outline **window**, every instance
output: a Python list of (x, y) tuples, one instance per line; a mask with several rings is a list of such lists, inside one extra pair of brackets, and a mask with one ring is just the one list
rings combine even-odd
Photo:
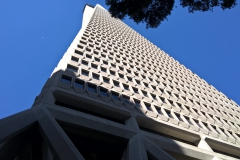
[(147, 103), (144, 103), (147, 109), (147, 110), (152, 111), (151, 105)]
[(167, 91), (167, 93), (171, 96), (172, 95), (171, 92)]
[(151, 86), (153, 89), (154, 90), (156, 91), (156, 87), (155, 86)]
[(105, 96), (107, 97), (108, 95), (108, 90), (104, 88), (100, 87), (100, 95)]
[(131, 104), (130, 99), (128, 96), (123, 95), (123, 99), (126, 104)]
[(115, 87), (119, 87), (119, 82), (115, 81), (113, 81)]
[(166, 110), (166, 114), (167, 112), (168, 117), (173, 118), (173, 116), (172, 116), (170, 111), (168, 110)]
[(171, 105), (174, 106), (174, 105), (173, 101), (169, 100), (168, 100)]
[(148, 87), (148, 84), (146, 83), (144, 83), (145, 87)]
[(223, 128), (219, 128), (222, 132), (225, 136), (226, 134)]
[(86, 54), (86, 58), (92, 59), (92, 56), (88, 54)]
[(92, 73), (94, 74), (92, 75), (94, 79), (99, 80), (99, 75), (97, 74)]
[(123, 79), (124, 79), (124, 75), (120, 74), (119, 73), (119, 77)]
[(84, 84), (85, 82), (81, 80), (75, 79), (74, 86), (78, 87), (79, 88), (84, 89)]
[(95, 69), (98, 69), (98, 66), (95, 64), (91, 64), (91, 67)]
[(103, 72), (107, 72), (107, 69), (103, 67), (101, 67), (101, 71)]
[(71, 59), (72, 61), (77, 62), (79, 61), (79, 58), (73, 57), (72, 55)]
[(141, 107), (140, 102), (139, 100), (134, 99), (135, 104), (137, 107)]
[(116, 65), (115, 64), (111, 64), (112, 67), (115, 68), (116, 68)]
[(129, 90), (129, 86), (124, 84), (123, 83), (123, 87), (125, 90)]
[(105, 54), (101, 54), (101, 58), (102, 57), (106, 58), (106, 55)]
[(122, 66), (121, 68), (119, 65), (119, 69), (123, 71), (124, 70)]
[(156, 95), (152, 94), (151, 95), (154, 100), (157, 100)]
[(115, 100), (119, 100), (119, 94), (115, 92), (112, 92), (112, 98)]
[(127, 76), (127, 79), (132, 82), (132, 78)]
[(75, 53), (79, 55), (83, 55), (83, 52), (76, 50), (75, 49)]
[(132, 87), (132, 88), (135, 94), (136, 92), (138, 94), (139, 93), (137, 88)]
[(198, 120), (193, 119), (196, 124), (201, 128), (202, 128), (202, 127), (199, 122)]
[(231, 131), (228, 131), (233, 138), (234, 136), (235, 140), (236, 138)]
[[(126, 66), (127, 66), (127, 63), (123, 62), (123, 65)], [(125, 58), (122, 59), (127, 60)]]
[(182, 96), (182, 97), (186, 102), (186, 98)]
[(86, 66), (88, 66), (88, 62), (83, 60), (82, 59), (82, 64)]
[(139, 80), (135, 80), (137, 84), (139, 84), (140, 86), (140, 81)]
[(107, 57), (111, 60), (113, 60), (113, 58), (111, 56)]
[(142, 92), (145, 97), (149, 97), (148, 96), (147, 92), (143, 91)]
[(166, 103), (164, 98), (160, 97), (160, 100), (164, 103)]
[(114, 71), (110, 70), (110, 74), (114, 76), (115, 76), (116, 73)]
[(193, 125), (189, 117), (184, 116), (184, 117), (188, 122), (190, 125)]
[(192, 108), (197, 115), (198, 113), (198, 111), (196, 109)]
[(164, 92), (164, 90), (160, 88), (159, 89), (163, 94)]
[(97, 88), (96, 90), (97, 86), (96, 85), (88, 83), (88, 91), (90, 91), (96, 93), (97, 93)]
[(109, 83), (110, 80), (107, 78), (103, 77), (103, 82), (108, 83)]
[(94, 60), (98, 62), (100, 62), (100, 59), (95, 57)]
[(176, 93), (175, 95), (174, 93), (175, 97), (179, 98), (179, 97)]
[[(81, 45), (77, 45), (77, 47), (83, 49), (83, 46)], [(76, 51), (77, 51), (77, 50), (76, 49)]]
[(159, 107), (157, 107), (155, 106), (156, 109), (159, 114), (162, 114), (161, 108)]
[(182, 118), (181, 118), (180, 114), (175, 114), (178, 119), (178, 120), (183, 122)]
[(75, 72), (79, 71), (78, 70), (78, 68), (71, 65), (67, 65), (67, 70)]
[(131, 74), (131, 70), (128, 70), (127, 68), (127, 72)]
[(103, 61), (103, 64), (108, 65), (108, 62), (107, 61)]
[(240, 138), (240, 135), (236, 133), (235, 134)]
[(211, 131), (211, 130), (207, 124), (207, 123), (202, 122), (205, 127), (210, 131)]
[(82, 75), (87, 76), (89, 76), (89, 72), (85, 70), (82, 70)]
[(184, 109), (181, 104), (176, 102), (177, 106), (183, 110)]
[(70, 86), (72, 78), (68, 76), (64, 75), (62, 75), (61, 80), (62, 83), (69, 84)]
[(138, 76), (138, 73), (134, 72), (135, 75)]
[(99, 53), (97, 51), (93, 51), (94, 54), (98, 55)]

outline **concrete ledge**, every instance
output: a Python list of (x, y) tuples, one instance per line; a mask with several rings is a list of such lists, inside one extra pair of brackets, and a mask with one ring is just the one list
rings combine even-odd
[(157, 135), (153, 135), (153, 134), (142, 131), (143, 136), (144, 136), (150, 141), (158, 147), (162, 149), (168, 153), (168, 154), (170, 153), (168, 152), (173, 153), (169, 155), (176, 155), (178, 157), (183, 157), (183, 159), (189, 159), (193, 158), (207, 160), (212, 160), (214, 156), (212, 155), (207, 151), (202, 150), (197, 147), (190, 145), (174, 140), (164, 137)]
[(226, 155), (230, 154), (235, 156), (239, 158), (240, 158), (240, 147), (235, 145), (231, 144), (224, 143), (210, 138), (211, 137), (207, 137), (205, 140), (211, 148), (215, 151), (220, 151), (224, 153), (226, 153)]
[(169, 119), (169, 118), (163, 115), (159, 114), (158, 113), (158, 118), (162, 120), (167, 122)]
[(59, 121), (71, 124), (72, 125), (79, 126), (96, 130), (106, 133), (125, 138), (129, 139), (129, 138), (133, 137), (136, 133), (135, 131), (131, 129), (124, 125), (101, 118), (91, 115), (79, 112), (77, 112), (73, 110), (65, 108), (48, 107), (48, 109), (49, 111), (56, 120)]
[[(52, 92), (56, 100), (62, 103), (66, 103), (69, 105), (77, 107), (75, 108), (83, 109), (89, 111), (93, 111), (98, 113), (101, 114), (113, 116), (117, 118), (126, 118), (130, 117), (130, 115), (129, 110), (125, 109), (121, 107), (117, 107), (117, 106), (110, 102), (106, 102), (89, 97), (90, 96), (80, 95), (75, 93), (67, 92), (59, 90), (56, 90)], [(96, 102), (97, 100), (97, 104)]]
[(137, 117), (136, 115), (136, 119), (139, 126), (151, 130), (155, 132), (163, 133), (164, 134), (178, 138), (189, 142), (194, 143), (200, 140), (200, 136), (196, 134), (185, 130), (180, 128), (176, 128), (176, 126), (175, 125), (171, 125), (168, 123), (169, 124), (162, 123), (153, 119), (142, 115), (138, 115)]

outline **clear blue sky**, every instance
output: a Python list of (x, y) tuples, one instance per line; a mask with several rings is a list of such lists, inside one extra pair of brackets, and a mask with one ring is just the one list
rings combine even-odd
[[(0, 87), (0, 118), (5, 117), (31, 107), (35, 98), (40, 92), (45, 82), (67, 49), (81, 27), (83, 6), (87, 3), (94, 5), (98, 3), (106, 8), (104, 1), (65, 0), (58, 1), (56, 0), (36, 0), (32, 1), (28, 0), (2, 0), (0, 3), (0, 61), (1, 72)], [(146, 29), (144, 24), (137, 25), (129, 19), (123, 21), (177, 60), (216, 88), (240, 105), (240, 4), (233, 9), (224, 11), (216, 8), (213, 12), (188, 14), (187, 10), (179, 6), (179, 1), (177, 0), (175, 4), (177, 6), (168, 18), (168, 21), (164, 21), (157, 29)]]

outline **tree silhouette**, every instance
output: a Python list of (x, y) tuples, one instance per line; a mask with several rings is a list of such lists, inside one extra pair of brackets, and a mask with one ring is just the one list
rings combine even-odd
[[(146, 28), (157, 28), (161, 23), (164, 20), (170, 15), (174, 5), (174, 0), (105, 0), (106, 4), (110, 6), (109, 11), (113, 17), (120, 18), (118, 19), (123, 19), (127, 15), (137, 23), (141, 22), (145, 22), (146, 24)], [(187, 7), (190, 13), (194, 13), (195, 11), (199, 11), (203, 12), (208, 11), (213, 11), (214, 6), (215, 7), (220, 7), (224, 10), (226, 9), (230, 9), (236, 6), (236, 0), (180, 0), (180, 5), (183, 7)]]

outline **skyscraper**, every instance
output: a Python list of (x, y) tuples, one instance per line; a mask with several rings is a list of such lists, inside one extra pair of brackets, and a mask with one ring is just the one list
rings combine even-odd
[(56, 159), (85, 159), (89, 160), (110, 159), (129, 159), (134, 160), (147, 159), (151, 160), (158, 159), (235, 159), (240, 158), (240, 109), (238, 105), (216, 89), (154, 45), (121, 21), (112, 17), (105, 9), (98, 5), (94, 7), (86, 5), (84, 9), (84, 15), (81, 29), (44, 86), (40, 94), (36, 98), (32, 108), (22, 112), (0, 120), (0, 159), (47, 159), (51, 160)]

